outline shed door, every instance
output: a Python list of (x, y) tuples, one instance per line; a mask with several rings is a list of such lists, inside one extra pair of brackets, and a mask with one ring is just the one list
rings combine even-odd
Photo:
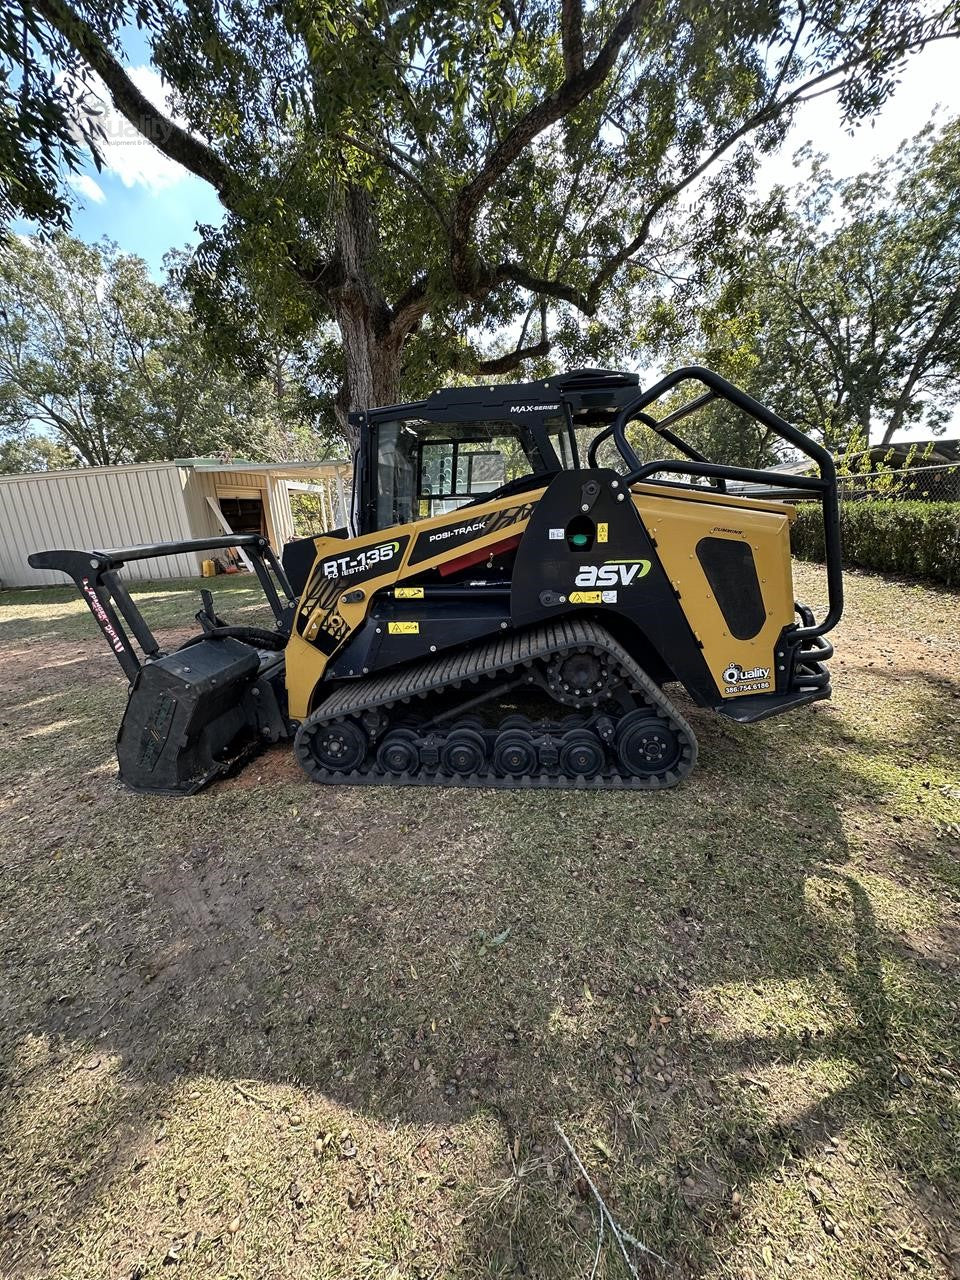
[(248, 534), (267, 535), (267, 526), (262, 495), (260, 489), (217, 488), (217, 502), (231, 529), (238, 534)]

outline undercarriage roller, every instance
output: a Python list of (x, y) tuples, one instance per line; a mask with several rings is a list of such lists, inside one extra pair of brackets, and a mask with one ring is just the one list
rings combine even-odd
[(496, 739), (492, 754), (492, 764), (497, 774), (506, 778), (519, 778), (535, 774), (537, 766), (537, 752), (528, 732), (515, 727), (502, 729)]
[[(580, 622), (557, 629), (545, 627), (518, 638), (510, 645), (481, 645), (466, 654), (411, 665), (401, 682), (373, 678), (344, 685), (301, 724), (296, 741), (297, 756), (307, 773), (318, 782), (389, 783), (505, 787), (620, 787), (652, 789), (674, 785), (692, 769), (697, 745), (690, 728), (663, 694), (610, 635), (595, 623)], [(538, 703), (555, 707), (552, 719), (515, 712), (495, 718), (506, 690), (517, 686), (517, 673), (533, 674)], [(570, 703), (580, 704), (578, 713), (570, 714)], [(464, 714), (457, 715), (458, 702), (464, 703)]]

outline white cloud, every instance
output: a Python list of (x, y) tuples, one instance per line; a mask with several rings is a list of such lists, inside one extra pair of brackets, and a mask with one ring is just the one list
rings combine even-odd
[[(111, 106), (108, 95), (104, 92), (103, 96), (107, 104), (107, 113), (104, 124), (107, 139), (104, 149), (104, 165), (117, 175), (126, 186), (131, 187), (140, 184), (155, 192), (174, 186), (187, 178), (187, 171), (167, 157)], [(130, 77), (152, 104), (176, 121), (167, 104), (167, 95), (160, 76), (153, 68), (145, 65), (130, 69)]]
[[(104, 168), (118, 177), (129, 188), (140, 185), (155, 193), (175, 186), (187, 179), (187, 171), (164, 155), (141, 131), (114, 108), (107, 90), (98, 77), (90, 76), (87, 82), (87, 104), (99, 106), (102, 134), (100, 149)], [(142, 65), (128, 69), (129, 77), (156, 108), (175, 123), (184, 124), (170, 109), (165, 88), (159, 74), (150, 66)]]
[(92, 177), (83, 173), (71, 175), (68, 179), (69, 184), (76, 193), (98, 204), (105, 202), (106, 196), (104, 192)]
[(777, 182), (791, 187), (807, 175), (807, 170), (796, 166), (793, 159), (795, 151), (807, 141), (811, 142), (815, 151), (826, 155), (834, 177), (847, 177), (870, 170), (875, 158), (891, 155), (904, 140), (915, 135), (929, 122), (943, 124), (960, 106), (957, 91), (957, 55), (953, 40), (929, 45), (908, 58), (895, 91), (875, 116), (864, 121), (856, 128), (845, 127), (836, 95), (826, 95), (802, 106), (782, 147), (761, 163), (757, 186), (765, 193)]

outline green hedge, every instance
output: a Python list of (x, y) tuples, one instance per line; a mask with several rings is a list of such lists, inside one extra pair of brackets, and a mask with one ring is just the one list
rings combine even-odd
[[(844, 563), (864, 568), (930, 579), (950, 585), (960, 585), (960, 502), (933, 502), (890, 500), (864, 500), (841, 503)], [(823, 525), (819, 506), (802, 504), (791, 530), (793, 553), (803, 559), (823, 561), (824, 557)]]

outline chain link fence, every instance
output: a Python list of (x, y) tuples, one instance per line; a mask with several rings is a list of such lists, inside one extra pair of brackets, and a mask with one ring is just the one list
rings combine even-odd
[(947, 464), (925, 465), (842, 474), (838, 478), (840, 500), (898, 500), (960, 502), (960, 462)]

